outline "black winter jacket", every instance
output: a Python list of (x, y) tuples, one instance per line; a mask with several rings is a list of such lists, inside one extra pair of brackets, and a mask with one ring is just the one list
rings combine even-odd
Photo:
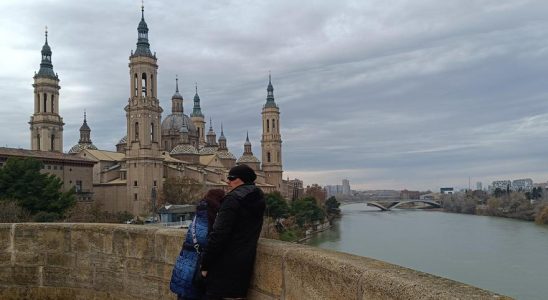
[(206, 294), (215, 296), (236, 298), (241, 297), (246, 297), (253, 269), (258, 239), (261, 231), (265, 206), (264, 193), (253, 184), (245, 184), (237, 187), (225, 195), (224, 199), (208, 238), (208, 244), (202, 259), (202, 270), (208, 271), (206, 282)]

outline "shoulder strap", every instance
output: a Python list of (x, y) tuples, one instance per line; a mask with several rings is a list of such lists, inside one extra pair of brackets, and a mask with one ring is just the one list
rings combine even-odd
[(197, 253), (200, 253), (200, 246), (197, 239), (196, 232), (196, 216), (195, 214), (192, 224), (191, 231), (194, 247), (195, 248)]

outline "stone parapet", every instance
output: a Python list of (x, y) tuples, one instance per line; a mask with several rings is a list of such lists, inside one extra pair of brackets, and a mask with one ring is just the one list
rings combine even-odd
[[(94, 224), (51, 224), (25, 223), (21, 224), (0, 224), (0, 299), (177, 299), (169, 290), (169, 282), (173, 265), (179, 253), (185, 230), (132, 225)], [(259, 242), (257, 260), (249, 299), (464, 299), (511, 299), (490, 292), (457, 282), (404, 268), (372, 259), (305, 246), (264, 239)]]

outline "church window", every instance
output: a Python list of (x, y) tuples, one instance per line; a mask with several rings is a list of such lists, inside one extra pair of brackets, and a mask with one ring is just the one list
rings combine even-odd
[(277, 162), (281, 162), (280, 152), (277, 152)]
[(135, 122), (134, 133), (135, 133), (134, 136), (134, 140), (139, 140), (139, 122)]
[(275, 124), (275, 119), (272, 119), (272, 128), (274, 129), (276, 127)]
[(154, 124), (155, 123), (151, 123), (150, 126), (151, 126), (150, 128), (151, 142), (154, 142), (155, 140)]
[(78, 193), (82, 191), (82, 181), (80, 180), (76, 180), (76, 186), (75, 184), (76, 190), (77, 194)]
[(142, 96), (145, 97), (147, 96), (147, 78), (146, 73), (142, 73), (142, 79), (141, 83), (142, 91)]
[(46, 112), (47, 110), (47, 95), (48, 94), (44, 93), (43, 102), (43, 112)]
[(51, 95), (51, 112), (54, 113), (54, 95)]
[(134, 197), (134, 201), (138, 200), (137, 199), (137, 195), (135, 192)]
[(134, 181), (134, 186), (138, 186), (138, 182), (136, 181)]
[(164, 143), (164, 150), (168, 151), (168, 143), (166, 140)]
[(153, 185), (154, 186), (156, 187), (157, 186), (157, 182), (158, 181), (154, 180)]
[(267, 152), (267, 162), (271, 162), (271, 153), (269, 152)]
[(51, 151), (55, 150), (54, 149), (54, 147), (55, 135), (51, 135)]
[(37, 134), (37, 150), (41, 150), (40, 145), (41, 144), (40, 141), (40, 134)]
[(270, 128), (270, 127), (269, 123), (270, 125), (268, 118), (267, 121), (267, 126), (266, 127), (268, 133)]
[(150, 95), (151, 93), (151, 97), (154, 97), (154, 82), (153, 78), (154, 78), (152, 74), (150, 77), (150, 82), (151, 90)]
[(134, 96), (137, 96), (138, 94), (138, 76), (139, 75), (135, 74), (134, 79)]

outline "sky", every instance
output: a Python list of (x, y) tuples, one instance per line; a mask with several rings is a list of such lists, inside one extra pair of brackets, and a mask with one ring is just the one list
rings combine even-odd
[[(211, 118), (218, 135), (222, 121), (230, 150), (239, 158), (248, 131), (255, 155), (260, 158), (261, 114), (270, 70), (276, 100), (281, 112), (284, 178), (301, 178), (305, 184), (341, 184), (342, 178), (348, 178), (353, 189), (402, 189), (435, 190), (446, 186), (462, 188), (480, 181), (486, 187), (492, 180), (530, 178), (537, 182), (548, 182), (548, 1), (542, 0), (349, 0), (203, 1), (149, 0), (144, 3), (151, 47), (158, 57), (158, 95), (166, 117), (169, 113), (177, 75), (186, 113), (191, 112), (194, 85), (197, 81), (203, 114)], [(129, 96), (128, 57), (136, 47), (138, 23), (141, 17), (141, 1), (2, 0), (0, 24), (0, 146), (29, 148), (30, 137), (28, 121), (33, 111), (33, 74), (38, 71), (46, 24), (54, 69), (60, 79), (60, 113), (64, 120), (64, 146), (66, 152), (77, 142), (85, 108), (94, 144), (100, 149), (113, 150), (126, 131), (124, 107)]]

